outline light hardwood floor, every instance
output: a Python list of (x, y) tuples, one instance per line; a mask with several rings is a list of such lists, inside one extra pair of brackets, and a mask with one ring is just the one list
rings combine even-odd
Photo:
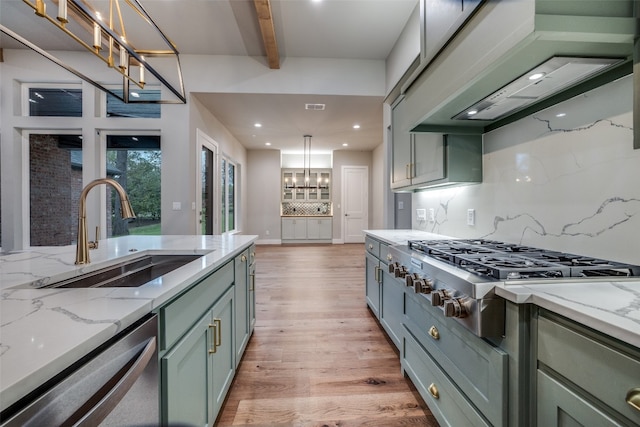
[(364, 285), (365, 271), (365, 250), (362, 244), (340, 245), (266, 245), (257, 247), (256, 296), (256, 326), (216, 426), (279, 426), (330, 427), (371, 426), (382, 427), (405, 426), (439, 426), (409, 381), (402, 376), (398, 356), (366, 305)]

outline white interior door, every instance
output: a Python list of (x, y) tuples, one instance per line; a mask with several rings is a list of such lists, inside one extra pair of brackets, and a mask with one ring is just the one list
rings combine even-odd
[(363, 231), (368, 227), (368, 167), (364, 166), (342, 166), (342, 203), (343, 209), (342, 224), (342, 228), (344, 239), (344, 243), (363, 243), (365, 239)]

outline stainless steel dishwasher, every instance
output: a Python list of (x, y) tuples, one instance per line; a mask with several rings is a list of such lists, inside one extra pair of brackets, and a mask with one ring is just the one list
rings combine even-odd
[(2, 426), (135, 426), (159, 426), (159, 386), (157, 344), (157, 316), (153, 315), (145, 318), (121, 333), (41, 387), (2, 413), (1, 418)]

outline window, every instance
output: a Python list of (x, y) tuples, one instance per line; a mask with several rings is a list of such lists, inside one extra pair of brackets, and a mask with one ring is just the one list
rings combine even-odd
[[(134, 102), (125, 103), (107, 92), (107, 117), (153, 118), (161, 118), (161, 105), (158, 103), (145, 103), (145, 101), (158, 101), (162, 98), (160, 89), (146, 89), (144, 90), (131, 90), (129, 97)], [(120, 95), (123, 91), (113, 91)]]
[(29, 139), (30, 231), (30, 246), (63, 246), (75, 243), (77, 234), (79, 202), (79, 196), (82, 189), (82, 140), (79, 135), (30, 134)]
[(222, 158), (221, 165), (221, 233), (235, 231), (236, 227), (236, 175), (236, 165), (230, 160), (226, 158)]
[(82, 89), (78, 88), (66, 88), (62, 87), (58, 88), (28, 87), (28, 112), (29, 116), (46, 116), (69, 117), (82, 117)]
[(136, 220), (122, 220), (120, 213), (120, 201), (116, 193), (108, 186), (107, 201), (107, 236), (112, 237), (130, 234), (147, 235), (161, 235), (161, 162), (160, 135), (107, 135), (107, 176), (111, 177), (118, 181), (126, 191), (136, 216)]

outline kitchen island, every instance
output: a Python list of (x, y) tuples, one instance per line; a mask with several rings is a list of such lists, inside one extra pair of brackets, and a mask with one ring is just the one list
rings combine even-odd
[[(5, 409), (79, 359), (149, 313), (155, 311), (228, 262), (252, 245), (258, 236), (231, 235), (227, 236), (126, 236), (101, 241), (98, 249), (91, 251), (91, 264), (75, 265), (75, 245), (60, 247), (40, 247), (27, 251), (0, 256), (0, 288), (2, 295), (0, 306), (0, 408)], [(49, 284), (100, 269), (115, 262), (137, 257), (145, 254), (195, 254), (201, 257), (140, 287), (126, 288), (41, 288)]]

